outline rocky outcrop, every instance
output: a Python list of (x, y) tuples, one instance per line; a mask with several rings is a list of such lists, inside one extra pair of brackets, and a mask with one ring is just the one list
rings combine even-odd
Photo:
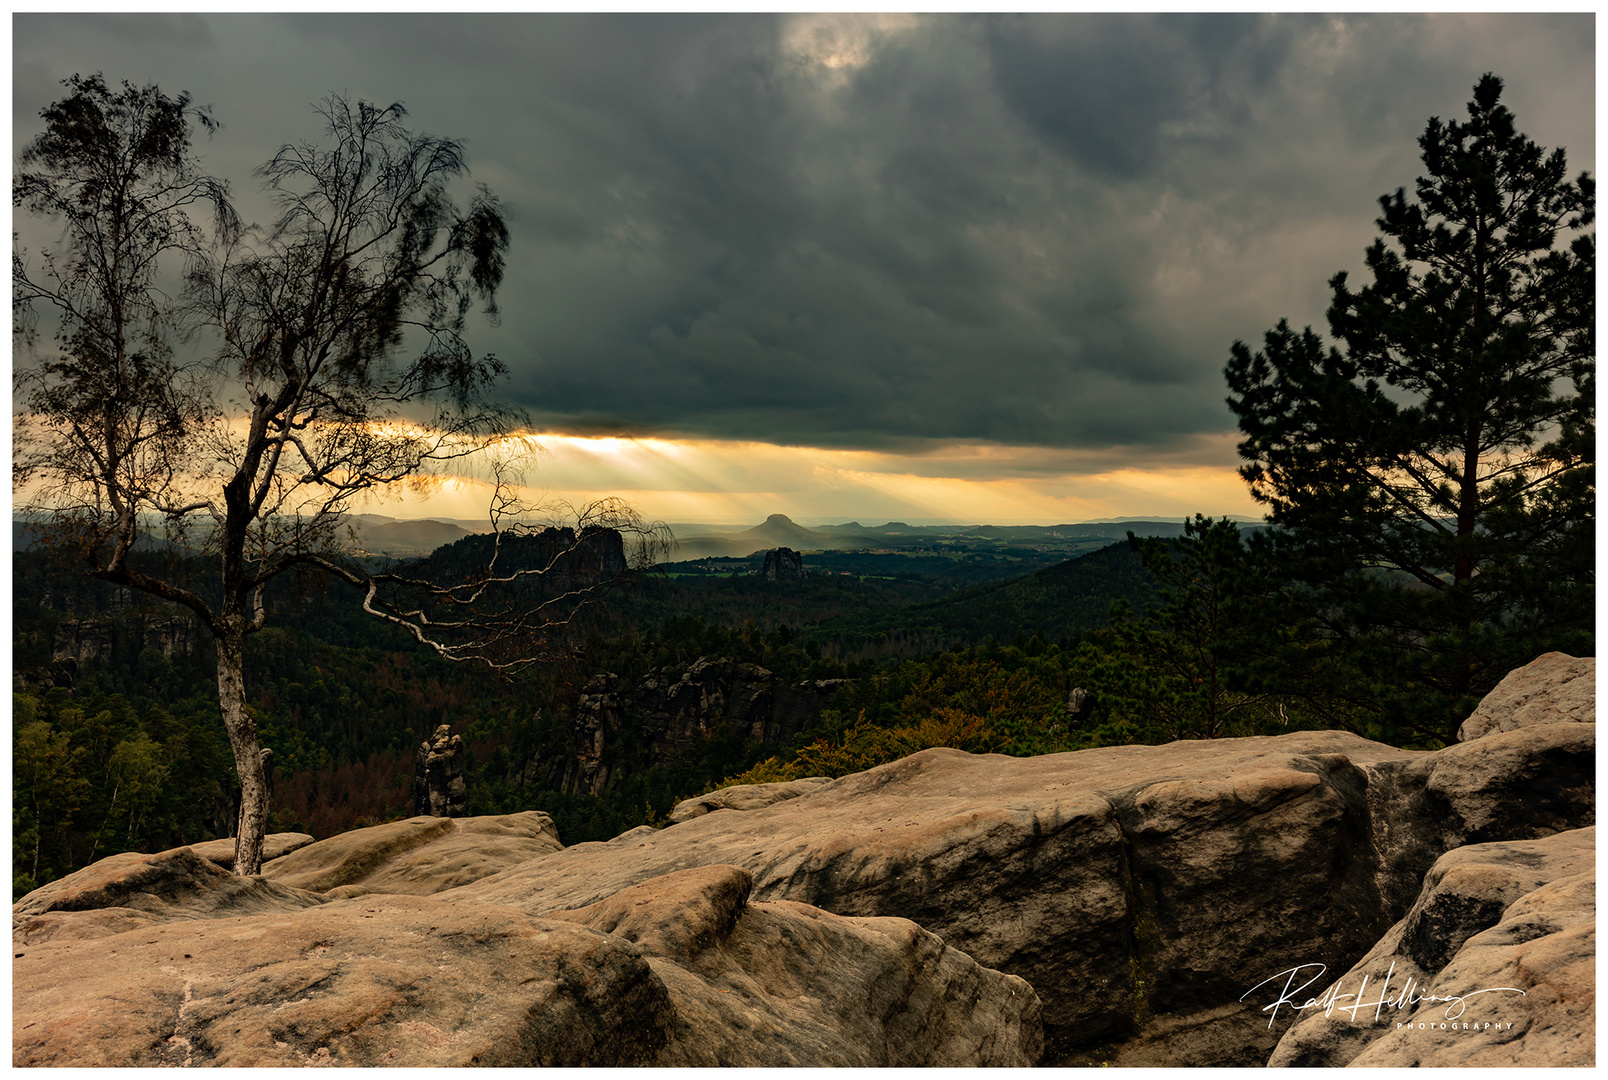
[(199, 643), (200, 632), (193, 617), (185, 615), (168, 615), (146, 612), (113, 618), (97, 617), (64, 620), (57, 624), (52, 651), (54, 661), (71, 660), (78, 664), (109, 657), (119, 645), (131, 646), (133, 650), (152, 649), (167, 657), (192, 653)]
[(782, 581), (803, 579), (802, 554), (786, 546), (765, 551), (761, 574), (765, 581)]
[[(312, 835), (303, 833), (273, 833), (264, 837), (261, 857), (264, 863), (314, 843), (315, 839)], [(225, 869), (233, 868), (236, 841), (233, 837), (190, 845), (193, 852)]]
[(556, 785), (566, 792), (597, 794), (620, 776), (639, 771), (709, 737), (741, 737), (768, 745), (789, 745), (799, 731), (817, 715), (844, 680), (824, 680), (785, 684), (766, 668), (727, 657), (704, 656), (682, 671), (666, 668), (628, 686), (612, 673), (596, 676), (584, 687), (573, 714), (574, 760), (564, 762)]
[(92, 940), (156, 924), (292, 911), (325, 903), (327, 898), (255, 877), (237, 877), (186, 847), (151, 855), (130, 853), (112, 856), (27, 894), (13, 906), (13, 939), (17, 946), (55, 940)]
[[(105, 863), (95, 877), (55, 895), (120, 901), (159, 892), (144, 906), (61, 912), (35, 894), (14, 933), (13, 1066), (786, 1066), (1000, 1066), (1033, 1064), (1041, 1050), (1040, 1004), (1026, 982), (988, 970), (906, 919), (841, 917), (796, 903), (749, 904), (750, 875), (730, 866), (699, 867), (646, 883), (585, 909), (543, 919), (500, 905), (448, 903), (431, 896), (308, 891), (230, 875), (186, 849)], [(471, 825), (483, 819), (423, 819), (430, 828)], [(56, 934), (39, 932), (54, 913)], [(232, 887), (235, 903), (217, 902)]]
[(303, 847), (263, 865), (265, 879), (294, 888), (319, 892), (338, 889), (424, 896), (474, 881), (509, 867), (562, 849), (556, 829), (547, 813), (528, 811), (519, 814), (456, 819), (422, 816), (343, 834)]
[(1508, 674), (1480, 703), (1458, 731), (1459, 742), (1468, 742), (1486, 735), (1510, 731), (1537, 724), (1572, 723), (1595, 724), (1595, 658), (1577, 658), (1553, 651)]
[(388, 896), (331, 902), (312, 912), (170, 923), (88, 942), (49, 942), (27, 947), (14, 961), (13, 1066), (291, 1066), (644, 1065), (662, 1047), (671, 1008), (668, 993), (638, 951), (624, 941), (567, 923), (532, 920), (511, 909), (479, 906), (454, 907), (426, 897)]
[(1280, 1041), (1268, 1064), (1275, 1066), (1502, 1067), (1593, 1064), (1595, 829), (1587, 827), (1539, 840), (1470, 845), (1447, 853), (1433, 867), (1412, 910), (1339, 980), (1324, 979), (1325, 972), (1310, 967), (1278, 981), (1278, 995), (1263, 1010), (1301, 1016)]
[(416, 765), (413, 787), (414, 812), (415, 816), (462, 817), (466, 812), (465, 751), (461, 737), (452, 733), (450, 725), (438, 725), (430, 739), (420, 744), (416, 752)]
[(809, 793), (832, 781), (827, 777), (808, 777), (793, 781), (740, 785), (719, 789), (693, 798), (680, 801), (670, 810), (669, 819), (672, 823), (680, 823), (721, 809), (754, 810)]
[(111, 656), (116, 638), (115, 624), (109, 619), (85, 619), (81, 620), (64, 620), (57, 625), (52, 650), (52, 659), (58, 662), (69, 659), (78, 664)]
[(443, 895), (445, 899), (514, 905), (534, 915), (584, 906), (631, 885), (689, 865), (736, 864), (753, 873), (757, 900), (795, 900), (845, 915), (895, 915), (911, 919), (986, 965), (1026, 978), (1044, 1002), (1051, 1061), (1129, 1037), (1159, 1017), (1228, 1007), (1242, 1011), (1239, 1055), (1264, 1062), (1277, 1036), (1258, 1033), (1255, 1010), (1238, 1002), (1247, 957), (1303, 958), (1319, 940), (1338, 965), (1362, 955), (1392, 922), (1379, 895), (1362, 765), (1410, 760), (1414, 755), (1340, 733), (1119, 748), (1022, 759), (935, 749), (821, 786), (811, 793), (750, 812), (707, 814), (659, 832), (639, 831), (603, 844), (582, 844)]
[(1339, 732), (1121, 747), (1022, 759), (936, 749), (820, 786), (812, 792), (744, 813), (707, 813), (658, 832), (640, 829), (604, 844), (579, 845), (442, 895), (447, 900), (510, 904), (535, 915), (578, 907), (678, 868), (716, 863), (738, 865), (753, 874), (757, 900), (798, 900), (843, 915), (908, 917), (986, 965), (1027, 979), (1046, 1004), (1047, 1062), (1065, 1064), (1253, 1065), (1265, 1062), (1283, 1033), (1245, 992), (1277, 971), (1315, 962), (1346, 971), (1413, 907), (1424, 875), (1443, 853), (1470, 843), (1535, 839), (1594, 823), (1594, 724), (1535, 724), (1436, 752), (1403, 751)]
[(677, 1066), (936, 1066), (961, 1064), (1030, 1065), (1037, 1062), (1042, 1045), (1039, 1002), (1026, 982), (985, 969), (912, 922), (898, 918), (845, 918), (796, 903), (746, 903), (753, 877), (732, 866), (706, 866), (674, 872), (623, 891), (593, 905), (554, 915), (634, 942), (671, 992), (677, 1012), (667, 1045), (654, 1064)]
[[(116, 653), (129, 660), (142, 650), (153, 650), (167, 657), (190, 654), (199, 646), (202, 632), (193, 616), (171, 613), (176, 606), (128, 611), (127, 590), (114, 590), (112, 608), (117, 614), (62, 619), (50, 633), (52, 663), (48, 666), (13, 670), (13, 689), (20, 693), (42, 693), (58, 687), (72, 690), (83, 663), (111, 660)], [(53, 598), (47, 593), (42, 599), (42, 606), (50, 607)]]
[(418, 567), (421, 574), (441, 580), (469, 580), (483, 574), (494, 564), (498, 573), (524, 572), (517, 589), (534, 596), (550, 596), (573, 589), (593, 587), (624, 574), (628, 568), (623, 536), (618, 530), (587, 525), (579, 533), (567, 526), (528, 531), (522, 528), (508, 529), (499, 534), (475, 533), (436, 548)]

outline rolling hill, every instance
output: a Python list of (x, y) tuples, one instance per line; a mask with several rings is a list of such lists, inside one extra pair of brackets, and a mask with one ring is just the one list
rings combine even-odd
[(928, 603), (843, 616), (821, 622), (804, 633), (803, 639), (836, 644), (841, 655), (851, 656), (864, 651), (889, 651), (875, 646), (894, 643), (896, 653), (912, 655), (937, 649), (981, 643), (991, 637), (1004, 643), (1039, 630), (1051, 641), (1106, 627), (1109, 608), (1118, 599), (1127, 599), (1138, 610), (1150, 604), (1157, 590), (1154, 579), (1125, 540), (1010, 581), (975, 586)]

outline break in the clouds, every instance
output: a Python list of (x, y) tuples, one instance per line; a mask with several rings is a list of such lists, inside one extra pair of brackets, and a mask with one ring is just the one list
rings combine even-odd
[(62, 76), (87, 71), (189, 91), (227, 125), (202, 151), (249, 201), (252, 167), (286, 141), (318, 135), (310, 103), (330, 90), (407, 106), (417, 129), (467, 139), (473, 169), (517, 214), (499, 325), (475, 336), (513, 368), (506, 390), (544, 429), (867, 450), (931, 447), (935, 441), (1080, 450), (1120, 446), (1135, 462), (1201, 445), (1220, 460), (1232, 429), (1220, 373), (1233, 339), (1254, 339), (1281, 317), (1322, 327), (1330, 274), (1360, 267), (1381, 196), (1418, 175), (1416, 139), (1429, 115), (1458, 115), (1482, 72), (1500, 73), (1521, 128), (1546, 146), (1567, 146), (1573, 169), (1594, 168), (1593, 16), (1267, 16), (1069, 16), (27, 15), (14, 16), (14, 145), (27, 140)]

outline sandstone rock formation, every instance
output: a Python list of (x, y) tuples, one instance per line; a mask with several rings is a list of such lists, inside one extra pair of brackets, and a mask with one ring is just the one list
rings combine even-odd
[[(844, 918), (798, 904), (747, 904), (750, 876), (734, 867), (700, 867), (651, 882), (559, 919), (538, 919), (498, 905), (450, 904), (426, 895), (320, 893), (230, 875), (187, 849), (104, 861), (90, 877), (19, 904), (14, 926), (14, 1066), (276, 1065), (533, 1066), (1028, 1065), (1042, 1049), (1038, 999), (1023, 981), (988, 970), (907, 920)], [(61, 910), (98, 899), (144, 906)]]
[(1300, 1010), (1301, 1019), (1285, 1034), (1268, 1063), (1274, 1066), (1445, 1066), (1504, 1067), (1591, 1064), (1593, 1059), (1595, 828), (1584, 828), (1537, 840), (1470, 845), (1447, 853), (1433, 867), (1411, 912), (1338, 981), (1313, 970), (1300, 971), (1294, 994), (1284, 985), (1264, 1010), (1273, 1010), (1282, 997), (1292, 1000), (1282, 1011)]
[[(770, 745), (790, 744), (795, 736), (822, 708), (843, 680), (823, 680), (786, 684), (764, 667), (719, 656), (703, 656), (681, 671), (666, 668), (628, 686), (612, 673), (596, 676), (584, 687), (573, 714), (575, 758), (560, 763), (553, 785), (567, 792), (598, 794), (618, 775), (642, 769), (712, 735), (741, 736)], [(614, 747), (615, 753), (605, 754), (605, 747)]]
[[(312, 835), (303, 833), (275, 833), (264, 836), (262, 858), (265, 862), (275, 859), (313, 843), (315, 839)], [(191, 845), (189, 850), (227, 870), (233, 867), (236, 841), (233, 837)]]
[(759, 809), (694, 817), (663, 831), (637, 830), (604, 844), (581, 844), (442, 895), (445, 900), (510, 904), (535, 915), (576, 908), (677, 868), (720, 863), (752, 872), (759, 901), (794, 900), (846, 915), (896, 915), (911, 919), (990, 967), (1026, 978), (1044, 1000), (1049, 1063), (1244, 1065), (1264, 1063), (1283, 1032), (1241, 996), (1266, 974), (1314, 961), (1345, 971), (1414, 904), (1424, 874), (1444, 852), (1468, 843), (1537, 838), (1593, 824), (1594, 724), (1538, 724), (1432, 753), (1399, 750), (1339, 732), (1111, 748), (1024, 759), (933, 749)]
[(505, 530), (499, 537), (490, 533), (473, 533), (437, 548), (425, 561), (433, 573), (448, 577), (482, 571), (495, 560), (499, 572), (540, 570), (540, 574), (523, 579), (523, 587), (543, 596), (578, 588), (587, 588), (617, 577), (629, 568), (622, 534), (618, 530), (589, 525), (578, 533), (571, 527), (548, 527), (539, 531)]
[(16, 946), (55, 940), (90, 940), (156, 924), (290, 911), (327, 902), (324, 896), (284, 887), (259, 877), (242, 878), (195, 854), (189, 847), (150, 855), (129, 853), (112, 856), (27, 894), (13, 906), (13, 939)]
[(1578, 658), (1555, 652), (1545, 654), (1529, 664), (1510, 673), (1481, 702), (1460, 728), (1459, 741), (1467, 742), (1489, 734), (1504, 732), (1536, 724), (1577, 722), (1595, 724), (1594, 658)]
[(929, 1066), (961, 1064), (1032, 1065), (1042, 1049), (1039, 1002), (1026, 982), (984, 968), (912, 922), (898, 918), (844, 918), (796, 902), (747, 903), (752, 876), (735, 866), (706, 866), (675, 872), (623, 891), (593, 905), (554, 915), (634, 942), (671, 992), (677, 1014), (667, 1047), (653, 1063), (678, 1066)]
[(52, 649), (53, 659), (57, 662), (70, 659), (79, 664), (92, 660), (108, 658), (119, 645), (133, 652), (142, 649), (153, 649), (168, 657), (191, 654), (199, 645), (200, 631), (193, 617), (186, 614), (165, 614), (142, 612), (110, 617), (89, 617), (64, 620), (57, 624)]
[(426, 895), (472, 882), (510, 866), (558, 851), (562, 846), (550, 816), (537, 810), (510, 815), (455, 819), (423, 816), (342, 834), (298, 849), (263, 865), (263, 878), (294, 888), (322, 892), (337, 888), (408, 895)]
[(450, 725), (442, 724), (437, 727), (430, 739), (420, 744), (416, 752), (416, 765), (413, 787), (414, 812), (416, 816), (461, 817), (466, 813), (465, 751), (461, 737), (452, 733)]
[(799, 552), (787, 547), (766, 550), (761, 573), (764, 580), (769, 581), (797, 580), (803, 578), (802, 556)]
[(28, 945), (14, 961), (13, 1066), (35, 1066), (558, 1065), (646, 1065), (662, 1041), (669, 996), (636, 949), (620, 940), (569, 924), (532, 920), (506, 908), (446, 905), (426, 897), (388, 896), (331, 902), (312, 912), (169, 923), (87, 942), (65, 941)]
[(670, 812), (669, 819), (672, 823), (678, 823), (722, 809), (754, 810), (806, 794), (831, 781), (829, 777), (807, 777), (792, 781), (739, 785), (720, 789), (677, 803)]
[[(115, 857), (27, 896), (14, 907), (14, 1063), (455, 1064), (863, 1065), (1033, 1063), (1072, 1065), (1446, 1064), (1593, 1064), (1594, 727), (1577, 696), (1581, 667), (1548, 660), (1505, 710), (1489, 699), (1483, 734), (1438, 752), (1402, 751), (1338, 731), (1123, 747), (1020, 759), (936, 749), (838, 780), (726, 789), (685, 803), (680, 823), (562, 849), (542, 813), (475, 819), (416, 818), (311, 844), (266, 863), (262, 878), (235, 879), (191, 851)], [(1276, 1005), (1282, 975), (1311, 971), (1309, 997), (1390, 976), (1487, 1010), (1495, 1030), (1429, 1027), (1450, 1001), (1407, 998), (1389, 1028)]]

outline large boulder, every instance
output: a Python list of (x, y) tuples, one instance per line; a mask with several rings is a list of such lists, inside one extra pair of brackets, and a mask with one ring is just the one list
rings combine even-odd
[(1459, 741), (1468, 742), (1490, 734), (1510, 731), (1536, 724), (1571, 723), (1595, 724), (1594, 657), (1576, 658), (1560, 652), (1551, 652), (1510, 673), (1485, 697), (1459, 729)]
[(1037, 1064), (1042, 1047), (1040, 1005), (1026, 982), (985, 968), (910, 921), (897, 918), (843, 918), (796, 902), (747, 903), (753, 877), (736, 866), (705, 866), (678, 871), (621, 891), (595, 904), (553, 916), (624, 938), (638, 946), (671, 991), (676, 1013), (668, 1046), (654, 1064), (681, 1066), (933, 1066)]
[(314, 911), (170, 923), (88, 942), (50, 942), (19, 949), (13, 968), (13, 1066), (253, 1066), (637, 1065), (648, 1064), (663, 1044), (671, 1007), (664, 987), (634, 947), (613, 937), (565, 923), (533, 920), (514, 910), (484, 906), (453, 906), (425, 897), (383, 896), (333, 902)]
[(1470, 845), (1447, 853), (1435, 863), (1412, 910), (1337, 982), (1314, 966), (1276, 980), (1266, 988), (1264, 1012), (1299, 1015), (1268, 1062), (1273, 1066), (1593, 1066), (1595, 829), (1589, 827), (1538, 840)]
[[(1035, 1064), (1042, 1046), (1039, 1000), (1022, 980), (988, 970), (905, 919), (848, 919), (796, 904), (748, 905), (749, 875), (735, 867), (703, 867), (644, 884), (561, 919), (542, 919), (499, 905), (450, 904), (433, 897), (375, 894), (334, 900), (256, 881), (284, 901), (270, 914), (230, 915), (222, 904), (203, 917), (171, 907), (142, 913), (146, 921), (95, 936), (14, 934), (13, 1066), (467, 1066), (784, 1066), (998, 1066)], [(136, 895), (158, 875), (148, 867), (122, 863), (101, 872), (101, 893), (109, 900)], [(212, 885), (224, 872), (183, 849), (157, 862), (182, 866)]]
[(474, 881), (508, 867), (563, 848), (550, 816), (537, 810), (508, 815), (465, 818), (422, 816), (342, 834), (305, 846), (263, 865), (262, 873), (268, 880), (299, 889), (322, 892), (337, 888), (399, 894), (426, 895)]

